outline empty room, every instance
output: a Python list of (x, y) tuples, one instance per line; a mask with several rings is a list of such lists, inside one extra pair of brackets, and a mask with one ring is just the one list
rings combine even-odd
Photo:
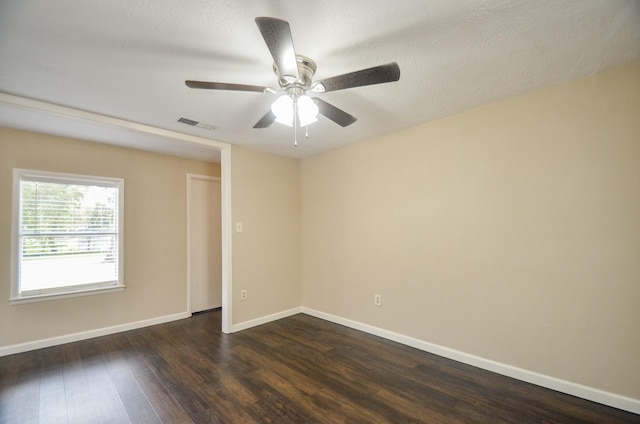
[(634, 0), (452, 1), (328, 0), (324, 1), (126, 0), (1, 0), (0, 5), (0, 423), (624, 423), (640, 423), (640, 2)]

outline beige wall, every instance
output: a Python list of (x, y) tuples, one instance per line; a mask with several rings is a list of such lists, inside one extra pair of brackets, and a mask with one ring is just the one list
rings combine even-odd
[[(186, 310), (186, 173), (193, 173), (216, 176), (221, 174), (219, 165), (94, 143), (8, 129), (0, 129), (0, 347), (180, 313)], [(10, 273), (12, 168), (20, 168), (125, 178), (125, 215), (124, 280), (126, 287), (123, 292), (11, 306), (9, 302), (10, 288)]]
[[(640, 168), (640, 63), (501, 102), (301, 161), (302, 253), (302, 305), (510, 365), (640, 400)], [(382, 294), (382, 308), (373, 306), (374, 292)]]
[[(233, 324), (238, 324), (300, 306), (300, 298), (299, 179), (299, 166), (297, 160), (272, 155), (233, 146), (231, 152), (232, 221), (243, 223), (243, 233), (232, 232), (232, 256)], [(248, 300), (240, 301), (240, 292), (243, 288), (248, 291)]]

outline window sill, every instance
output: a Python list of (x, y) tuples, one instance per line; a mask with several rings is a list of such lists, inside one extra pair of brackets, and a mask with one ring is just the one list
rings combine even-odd
[(94, 288), (83, 290), (78, 290), (69, 292), (53, 293), (11, 298), (10, 301), (11, 305), (17, 305), (29, 303), (41, 302), (85, 296), (118, 292), (124, 291), (125, 285), (120, 286), (116, 286), (100, 288)]

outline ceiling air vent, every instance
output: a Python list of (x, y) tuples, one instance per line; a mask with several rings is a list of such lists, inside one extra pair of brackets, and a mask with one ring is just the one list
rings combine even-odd
[(178, 119), (178, 122), (188, 125), (208, 130), (214, 130), (215, 126), (209, 124), (203, 123), (190, 119), (182, 117)]

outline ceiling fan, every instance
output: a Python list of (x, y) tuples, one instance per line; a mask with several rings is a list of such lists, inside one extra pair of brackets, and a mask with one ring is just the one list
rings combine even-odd
[(348, 113), (317, 97), (310, 97), (305, 93), (322, 93), (369, 85), (398, 81), (400, 76), (400, 70), (398, 64), (394, 62), (313, 82), (317, 64), (309, 58), (295, 53), (289, 22), (280, 19), (268, 17), (257, 17), (255, 21), (274, 60), (273, 70), (278, 79), (279, 89), (262, 86), (189, 80), (185, 81), (186, 87), (198, 89), (229, 90), (274, 93), (284, 93), (273, 104), (270, 110), (255, 124), (253, 128), (267, 128), (276, 121), (293, 127), (304, 126), (316, 121), (316, 114), (321, 114), (343, 127), (353, 124), (357, 119)]

